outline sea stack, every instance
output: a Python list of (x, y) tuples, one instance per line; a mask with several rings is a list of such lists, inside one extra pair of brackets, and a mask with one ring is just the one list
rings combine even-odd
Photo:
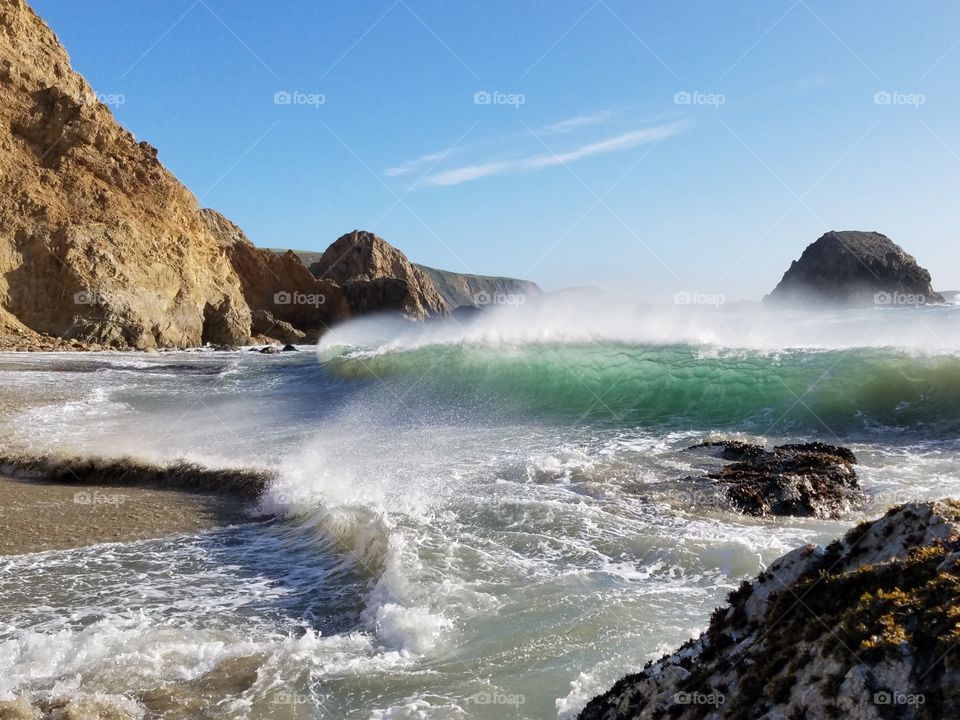
[(830, 231), (806, 248), (799, 259), (794, 261), (772, 293), (765, 298), (765, 302), (840, 307), (857, 307), (893, 305), (919, 305), (944, 302), (942, 296), (932, 289), (930, 273), (898, 245), (881, 233), (858, 231)]
[(402, 252), (371, 232), (355, 230), (338, 238), (309, 269), (318, 280), (332, 280), (342, 285), (352, 313), (398, 310), (415, 319), (447, 315), (450, 309), (437, 291), (431, 279), (421, 270), (413, 265)]

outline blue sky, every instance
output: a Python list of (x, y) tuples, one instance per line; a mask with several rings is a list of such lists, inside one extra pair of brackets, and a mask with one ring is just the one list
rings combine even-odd
[(161, 160), (207, 205), (232, 218), (258, 245), (320, 250), (354, 227), (373, 230), (420, 262), (459, 271), (529, 277), (550, 290), (573, 285), (607, 285), (651, 300), (667, 300), (677, 291), (724, 293), (729, 299), (755, 299), (771, 289), (801, 250), (828, 229), (878, 230), (891, 236), (931, 270), (936, 288), (960, 290), (960, 83), (960, 4), (953, 2), (774, 0), (727, 3), (535, 0), (387, 0), (266, 3), (238, 0), (33, 0), (32, 4), (59, 35), (73, 61), (128, 129), (159, 148)]

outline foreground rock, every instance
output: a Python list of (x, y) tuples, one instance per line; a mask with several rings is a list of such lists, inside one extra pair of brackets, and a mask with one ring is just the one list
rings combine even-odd
[(781, 445), (768, 452), (761, 446), (738, 441), (705, 443), (692, 447), (718, 449), (722, 458), (736, 461), (716, 472), (710, 473), (706, 476), (722, 486), (728, 498), (737, 510), (755, 516), (793, 516), (827, 518), (841, 518), (863, 503), (864, 499), (853, 465), (857, 462), (854, 453), (846, 448), (820, 443)]
[(932, 289), (930, 273), (919, 265), (915, 259), (887, 237), (877, 232), (845, 231), (830, 231), (806, 248), (800, 258), (792, 263), (780, 282), (765, 300), (772, 302), (839, 306), (903, 305), (920, 305), (928, 303), (943, 303), (943, 298)]
[(420, 269), (412, 265), (403, 253), (373, 233), (356, 230), (337, 239), (310, 267), (310, 271), (317, 279), (334, 281), (343, 286), (350, 309), (355, 312), (400, 311), (415, 319), (448, 314), (450, 309), (438, 292), (430, 278)]
[(783, 556), (751, 583), (744, 582), (713, 615), (706, 633), (638, 673), (623, 678), (608, 692), (590, 702), (579, 716), (581, 720), (709, 719), (830, 719), (941, 718), (960, 717), (960, 532), (960, 501), (949, 500), (897, 507), (876, 521), (863, 523), (826, 548), (807, 546)]

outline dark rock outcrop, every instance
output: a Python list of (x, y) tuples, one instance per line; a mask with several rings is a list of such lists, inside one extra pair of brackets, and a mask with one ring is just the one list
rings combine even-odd
[(850, 718), (868, 720), (960, 717), (960, 612), (960, 501), (944, 501), (900, 506), (874, 522), (864, 522), (826, 548), (809, 545), (781, 557), (751, 583), (746, 581), (728, 596), (728, 606), (715, 610), (707, 630), (672, 654), (617, 682), (612, 689), (591, 701), (580, 714), (580, 720), (652, 720), (662, 718), (681, 720), (769, 720)]
[(481, 311), (481, 307), (474, 305), (462, 305), (452, 309), (451, 316), (456, 320), (462, 322), (469, 322), (476, 319)]
[(735, 441), (712, 441), (702, 442), (687, 449), (691, 450), (704, 449), (717, 450), (720, 457), (726, 460), (737, 461), (744, 460), (757, 459), (765, 455), (766, 451), (762, 446), (741, 441), (733, 440)]
[(412, 265), (403, 253), (373, 233), (356, 230), (337, 239), (309, 269), (318, 280), (332, 280), (344, 287), (351, 312), (395, 310), (415, 319), (422, 319), (426, 317), (447, 315), (450, 309), (425, 273)]
[(737, 510), (755, 516), (773, 515), (830, 518), (843, 517), (865, 501), (853, 466), (857, 462), (854, 453), (846, 448), (821, 443), (793, 444), (781, 445), (768, 452), (761, 446), (738, 441), (705, 443), (695, 447), (718, 448), (722, 458), (735, 461), (706, 477), (723, 487), (726, 495)]
[(887, 237), (877, 232), (847, 231), (830, 231), (806, 248), (799, 259), (793, 262), (775, 289), (766, 297), (765, 301), (830, 306), (914, 305), (943, 302), (943, 298), (932, 289), (930, 272), (918, 265), (915, 259)]

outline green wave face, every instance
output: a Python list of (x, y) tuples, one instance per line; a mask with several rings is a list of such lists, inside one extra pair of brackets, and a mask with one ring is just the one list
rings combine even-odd
[(437, 345), (369, 354), (340, 355), (327, 366), (340, 377), (378, 378), (402, 388), (416, 382), (416, 393), (452, 394), (496, 407), (558, 419), (630, 425), (647, 424), (679, 429), (737, 429), (764, 434), (773, 431), (809, 429), (838, 434), (881, 428), (914, 428), (946, 434), (960, 429), (960, 357), (950, 355), (924, 356), (883, 349), (720, 353), (706, 355), (692, 346), (639, 346), (608, 343), (573, 345), (531, 344), (500, 346), (477, 344)]

